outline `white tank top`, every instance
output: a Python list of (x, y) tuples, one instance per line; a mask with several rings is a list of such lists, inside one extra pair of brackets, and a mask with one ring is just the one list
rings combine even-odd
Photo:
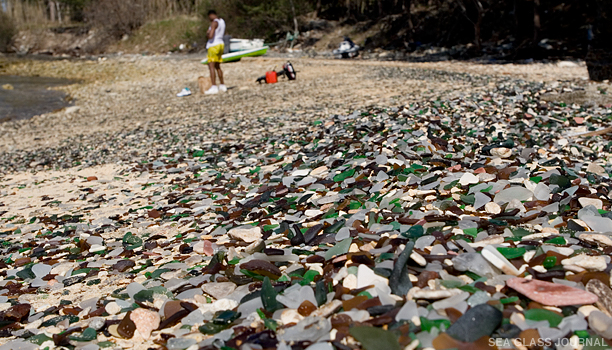
[[(216, 21), (218, 25), (214, 33), (213, 38), (209, 39), (206, 46), (207, 49), (213, 46), (220, 44), (224, 44), (223, 37), (224, 37), (225, 29), (225, 23), (223, 19), (219, 18), (218, 18), (213, 21)], [(211, 28), (210, 26), (209, 29)]]

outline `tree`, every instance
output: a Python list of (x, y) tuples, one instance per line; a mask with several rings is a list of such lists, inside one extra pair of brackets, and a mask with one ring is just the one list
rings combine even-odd
[[(458, 2), (461, 9), (464, 15), (472, 24), (474, 28), (474, 42), (478, 51), (480, 51), (482, 47), (482, 39), (481, 32), (482, 22), (485, 14), (485, 10), (480, 0), (459, 0)], [(468, 13), (468, 2), (473, 4), (476, 10), (476, 18), (477, 19), (473, 20)]]

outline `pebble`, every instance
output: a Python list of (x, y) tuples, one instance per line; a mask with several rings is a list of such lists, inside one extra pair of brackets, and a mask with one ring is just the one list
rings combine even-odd
[(602, 271), (606, 270), (607, 266), (606, 259), (602, 256), (592, 256), (581, 254), (576, 256), (562, 260), (562, 266), (569, 266), (574, 265), (588, 270), (597, 271)]
[(139, 308), (131, 312), (130, 318), (134, 323), (141, 336), (145, 339), (148, 339), (150, 336), (152, 331), (157, 329), (160, 324), (160, 318), (159, 313), (148, 310), (141, 308)]
[(106, 303), (105, 308), (106, 312), (110, 314), (111, 315), (115, 315), (122, 311), (121, 310), (122, 308), (115, 302), (111, 302), (107, 304)]
[(208, 283), (202, 284), (202, 289), (204, 292), (218, 300), (224, 298), (233, 293), (236, 289), (236, 284), (232, 282), (214, 282), (212, 283)]
[(31, 268), (36, 277), (41, 278), (45, 277), (46, 276), (51, 272), (52, 268), (51, 266), (44, 264), (35, 264)]
[(250, 226), (246, 225), (248, 226), (244, 226), (231, 229), (228, 233), (233, 239), (241, 240), (245, 242), (250, 243), (254, 242), (262, 238), (261, 228), (257, 227)]
[(612, 338), (612, 318), (609, 316), (598, 310), (594, 310), (589, 314), (588, 319), (589, 327), (593, 330), (599, 335), (603, 337), (608, 339)]
[(499, 274), (487, 261), (481, 254), (475, 253), (464, 253), (452, 258), (453, 265), (457, 270), (462, 271), (469, 271), (481, 276), (493, 277)]
[(486, 304), (480, 304), (471, 308), (455, 322), (451, 326), (446, 332), (450, 336), (460, 341), (467, 342), (473, 342), (484, 336), (490, 336), (500, 324), (502, 322), (503, 316), (502, 312), (490, 305)]
[(488, 202), (490, 203), (485, 204), (485, 209), (486, 213), (493, 214), (497, 214), (501, 213), (501, 208), (497, 203), (493, 202)]
[(559, 306), (593, 304), (598, 300), (597, 296), (592, 293), (576, 288), (559, 284), (536, 280), (529, 280), (522, 278), (513, 278), (505, 282), (507, 286), (515, 290), (531, 299), (544, 305)]
[(483, 257), (487, 260), (493, 265), (499, 269), (504, 273), (509, 275), (518, 276), (520, 273), (518, 269), (511, 263), (494, 247), (489, 244), (482, 249), (481, 253)]
[(582, 197), (578, 199), (578, 200), (582, 207), (586, 207), (590, 205), (594, 206), (597, 209), (603, 209), (603, 202), (599, 199), (584, 197)]
[(597, 296), (598, 300), (597, 300), (596, 304), (600, 310), (608, 316), (612, 317), (612, 289), (598, 279), (591, 279), (585, 286), (585, 290)]

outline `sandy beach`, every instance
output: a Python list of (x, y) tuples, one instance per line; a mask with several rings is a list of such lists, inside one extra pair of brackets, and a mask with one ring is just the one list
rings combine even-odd
[[(78, 349), (212, 349), (223, 344), (229, 348), (335, 349), (356, 348), (377, 349), (368, 339), (387, 339), (395, 348), (486, 348), (487, 339), (548, 337), (577, 340), (586, 330), (595, 339), (609, 339), (610, 305), (601, 302), (612, 296), (609, 277), (611, 244), (609, 116), (611, 104), (607, 83), (589, 83), (584, 62), (489, 64), (470, 62), (411, 63), (291, 58), (299, 78), (265, 86), (254, 81), (268, 70), (279, 69), (288, 58), (259, 57), (223, 66), (229, 92), (208, 97), (198, 92), (197, 77), (208, 74), (196, 56), (117, 56), (93, 60), (15, 61), (2, 67), (1, 74), (46, 76), (79, 80), (78, 84), (59, 87), (73, 98), (74, 107), (0, 125), (0, 321), (0, 349), (72, 346)], [(184, 86), (195, 92), (191, 97), (175, 97)], [(535, 283), (546, 293), (544, 298), (529, 288)]]

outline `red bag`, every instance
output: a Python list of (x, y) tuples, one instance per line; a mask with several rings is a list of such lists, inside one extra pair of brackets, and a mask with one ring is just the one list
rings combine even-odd
[(277, 73), (274, 71), (269, 71), (267, 72), (266, 73), (266, 83), (270, 84), (277, 83)]

